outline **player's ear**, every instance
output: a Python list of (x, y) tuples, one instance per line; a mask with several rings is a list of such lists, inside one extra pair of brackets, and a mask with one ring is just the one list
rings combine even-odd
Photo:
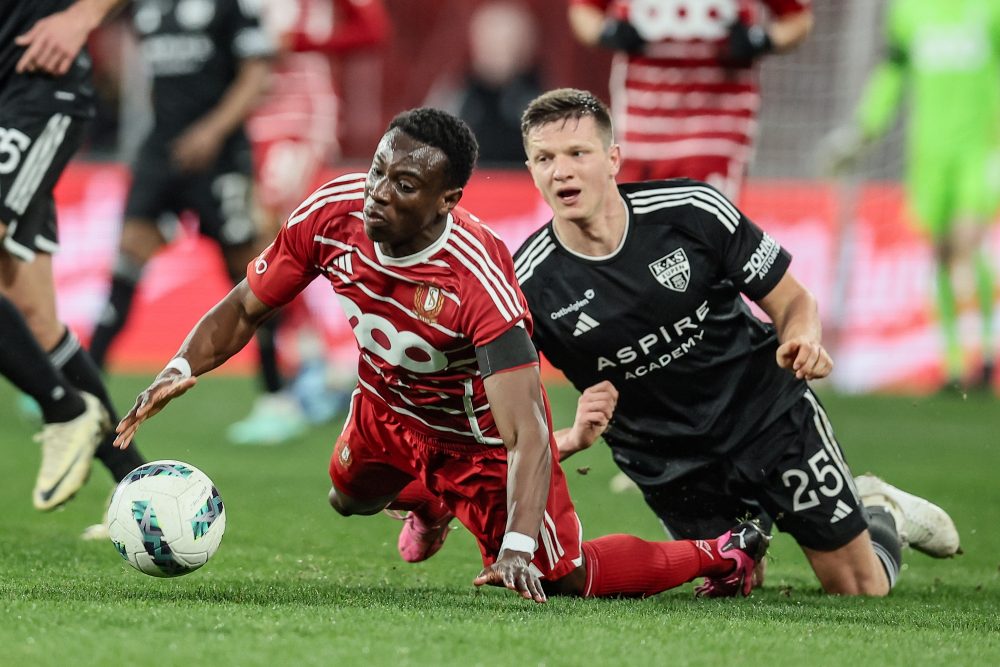
[(439, 200), (439, 214), (444, 215), (450, 212), (459, 202), (463, 194), (463, 188), (451, 188), (443, 192)]
[(622, 161), (620, 145), (616, 144), (612, 144), (609, 148), (608, 153), (611, 172), (611, 176), (614, 177), (618, 174), (621, 168)]

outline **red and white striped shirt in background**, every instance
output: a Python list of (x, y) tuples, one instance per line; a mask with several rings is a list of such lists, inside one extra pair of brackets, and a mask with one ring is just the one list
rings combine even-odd
[(319, 275), (329, 280), (353, 329), (360, 352), (358, 367), (360, 391), (388, 406), (407, 427), (431, 437), (463, 443), (503, 445), (489, 408), (474, 348), (489, 343), (514, 326), (532, 327), (525, 300), (515, 279), (512, 259), (503, 241), (466, 210), (455, 208), (440, 239), (419, 253), (403, 258), (386, 257), (365, 233), (363, 215), (365, 174), (349, 174), (328, 182), (312, 194), (290, 216), (273, 243), (248, 268), (248, 283), (257, 297), (275, 308), (288, 302)]
[(286, 213), (315, 183), (315, 176), (322, 165), (339, 157), (340, 96), (338, 89), (337, 57), (382, 44), (387, 37), (389, 26), (388, 15), (381, 0), (265, 0), (262, 10), (262, 22), (282, 49), (273, 69), (267, 94), (248, 121), (248, 132), (254, 147), (259, 198), (266, 207)]
[(610, 89), (616, 130), (626, 164), (620, 181), (687, 176), (712, 183), (734, 198), (750, 159), (757, 132), (756, 116), (761, 105), (756, 67), (725, 67), (720, 58), (726, 43), (729, 26), (737, 20), (749, 25), (761, 22), (760, 5), (765, 5), (773, 16), (780, 17), (804, 11), (811, 0), (594, 0), (569, 0), (572, 4), (592, 6), (614, 17), (627, 18), (647, 44), (640, 54), (617, 53), (613, 62)]

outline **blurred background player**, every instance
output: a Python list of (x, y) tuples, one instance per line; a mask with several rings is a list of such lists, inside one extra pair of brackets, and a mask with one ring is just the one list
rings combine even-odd
[[(266, 87), (274, 45), (260, 24), (256, 4), (232, 0), (186, 0), (176, 3), (141, 0), (132, 3), (134, 26), (138, 34), (143, 61), (152, 79), (153, 124), (132, 167), (132, 178), (108, 300), (91, 339), (90, 351), (99, 366), (104, 366), (111, 345), (126, 324), (145, 265), (176, 233), (179, 213), (190, 210), (198, 216), (199, 232), (217, 243), (230, 276), (237, 282), (249, 260), (263, 247), (251, 213), (252, 159), (244, 123)], [(283, 382), (277, 365), (272, 322), (257, 335), (264, 391), (271, 396), (272, 429), (267, 435), (271, 442), (301, 435), (306, 424), (294, 399), (282, 394)]]
[[(710, 183), (734, 201), (738, 201), (757, 133), (757, 115), (761, 104), (756, 62), (768, 53), (788, 51), (802, 42), (812, 29), (813, 19), (809, 0), (570, 0), (569, 21), (574, 35), (584, 44), (616, 50), (610, 86), (612, 108), (620, 137), (624, 162), (619, 181), (627, 182), (685, 176)], [(771, 12), (770, 23), (760, 15), (761, 4)]]
[(42, 463), (32, 496), (35, 508), (49, 511), (70, 499), (87, 479), (94, 455), (104, 463), (116, 481), (144, 462), (138, 451), (127, 457), (111, 446), (110, 420), (116, 414), (98, 371), (72, 331), (57, 316), (51, 255), (58, 250), (55, 206), (52, 191), (73, 154), (82, 143), (85, 127), (93, 112), (90, 59), (86, 51), (44, 60), (61, 73), (53, 75), (25, 59), (27, 39), (37, 21), (72, 6), (70, 0), (44, 0), (34, 3), (5, 3), (0, 12), (0, 236), (0, 372), (40, 405), (44, 427), (36, 438), (42, 445)]
[(948, 388), (967, 383), (959, 325), (961, 306), (978, 299), (981, 322), (981, 367), (970, 384), (988, 390), (995, 366), (994, 315), (994, 268), (982, 242), (1000, 204), (1000, 4), (994, 0), (893, 0), (888, 9), (885, 59), (871, 75), (853, 122), (833, 134), (826, 145), (833, 168), (840, 171), (852, 164), (865, 146), (884, 134), (891, 126), (905, 93), (909, 98), (906, 180), (909, 202), (919, 224), (930, 236), (935, 249), (937, 309), (945, 346), (945, 370)]
[(524, 158), (520, 137), (520, 115), (528, 103), (542, 91), (537, 55), (539, 27), (535, 17), (526, 5), (515, 0), (498, 0), (481, 4), (472, 12), (468, 26), (469, 65), (460, 82), (436, 81), (427, 98), (427, 105), (449, 110), (464, 120), (474, 132), (480, 144), (480, 164), (486, 166), (520, 166)]
[[(341, 98), (338, 88), (340, 58), (383, 44), (388, 34), (388, 18), (381, 0), (268, 0), (262, 6), (262, 22), (279, 49), (266, 95), (246, 123), (254, 155), (255, 177), (254, 197), (263, 238), (272, 239), (288, 215), (317, 183), (320, 168), (340, 157), (339, 135)], [(323, 334), (310, 329), (306, 300), (300, 297), (282, 311), (282, 322), (297, 331), (299, 370), (290, 387), (310, 422), (325, 422), (346, 406), (347, 394), (331, 385), (331, 373), (324, 362), (320, 345), (311, 342)], [(266, 392), (257, 399), (249, 417), (230, 426), (227, 433), (230, 440), (237, 443), (278, 442), (286, 438), (288, 424), (285, 394)]]

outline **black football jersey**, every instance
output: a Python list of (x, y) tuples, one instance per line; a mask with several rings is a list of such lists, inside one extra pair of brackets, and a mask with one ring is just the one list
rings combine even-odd
[(0, 5), (0, 108), (6, 111), (14, 108), (41, 115), (61, 113), (79, 117), (93, 116), (94, 93), (91, 81), (91, 61), (86, 49), (82, 50), (67, 73), (59, 78), (37, 73), (15, 76), (16, 65), (26, 48), (15, 44), (16, 37), (27, 32), (38, 20), (68, 7), (74, 0), (1, 0)]
[(669, 479), (735, 448), (792, 406), (805, 390), (804, 383), (776, 365), (777, 338), (773, 326), (756, 319), (740, 294), (756, 300), (765, 297), (787, 271), (791, 255), (712, 187), (697, 181), (679, 179), (619, 185), (627, 212), (626, 230), (620, 247), (605, 257), (582, 256), (561, 243), (551, 222), (532, 235), (515, 254), (515, 270), (535, 322), (533, 339), (537, 347), (579, 390), (609, 379), (621, 393), (616, 412), (605, 437), (620, 465), (634, 477), (645, 481)]
[(152, 98), (154, 118), (154, 133), (166, 140), (173, 138), (215, 106), (236, 78), (241, 59), (272, 56), (274, 52), (274, 44), (260, 24), (259, 3), (255, 0), (135, 0), (133, 22), (140, 40), (143, 61), (152, 78)]

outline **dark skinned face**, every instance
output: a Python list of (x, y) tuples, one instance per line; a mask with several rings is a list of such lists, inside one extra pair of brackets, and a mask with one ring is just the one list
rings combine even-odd
[(382, 252), (391, 257), (404, 257), (418, 252), (432, 243), (443, 232), (448, 214), (461, 198), (462, 189), (445, 187), (446, 155), (439, 149), (425, 144), (395, 128), (383, 135), (375, 154), (365, 184), (364, 224), (367, 236), (380, 245)]

